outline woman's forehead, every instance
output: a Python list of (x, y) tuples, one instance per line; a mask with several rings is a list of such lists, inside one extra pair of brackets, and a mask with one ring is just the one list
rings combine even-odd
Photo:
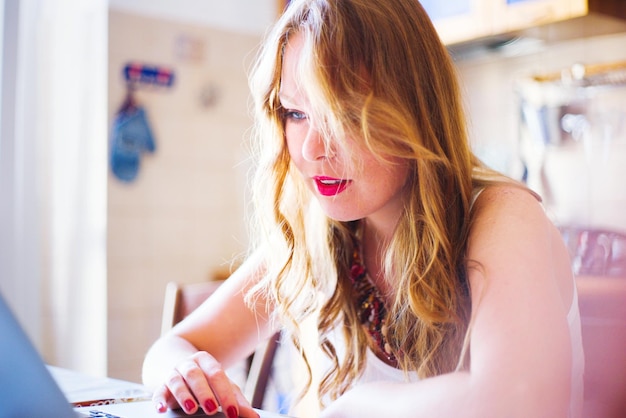
[(285, 47), (282, 62), (281, 84), (279, 93), (281, 100), (284, 99), (292, 102), (298, 102), (298, 99), (304, 94), (300, 80), (300, 66), (302, 59), (302, 52), (304, 44), (304, 40), (301, 34), (297, 33), (289, 37)]

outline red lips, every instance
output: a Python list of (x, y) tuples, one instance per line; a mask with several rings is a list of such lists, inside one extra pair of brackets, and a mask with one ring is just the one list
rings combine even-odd
[(337, 195), (345, 190), (348, 186), (350, 182), (349, 180), (338, 179), (329, 177), (321, 176), (317, 176), (313, 178), (316, 184), (316, 186), (320, 194), (324, 196), (333, 196)]

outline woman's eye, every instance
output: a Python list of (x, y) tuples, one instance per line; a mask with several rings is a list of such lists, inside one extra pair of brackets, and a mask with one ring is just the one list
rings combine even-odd
[(307, 118), (306, 113), (295, 110), (292, 110), (286, 109), (283, 114), (284, 119), (287, 120), (299, 121), (304, 120)]

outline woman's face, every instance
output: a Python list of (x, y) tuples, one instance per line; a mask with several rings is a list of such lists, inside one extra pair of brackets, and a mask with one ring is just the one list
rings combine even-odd
[(314, 121), (310, 119), (310, 105), (304, 89), (300, 89), (297, 77), (297, 67), (303, 47), (303, 38), (299, 33), (291, 36), (284, 53), (280, 95), (280, 99), (283, 110), (286, 142), (291, 159), (307, 185), (319, 201), (322, 208), (329, 217), (341, 221), (348, 221), (367, 218), (374, 222), (395, 223), (401, 214), (402, 206), (402, 191), (408, 175), (408, 164), (404, 160), (388, 158), (386, 162), (378, 159), (362, 146), (358, 146), (356, 141), (342, 141), (355, 146), (344, 149), (344, 147), (333, 147), (333, 138), (328, 149)]

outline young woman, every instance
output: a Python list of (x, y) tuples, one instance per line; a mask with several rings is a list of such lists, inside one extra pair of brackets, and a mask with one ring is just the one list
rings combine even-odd
[(223, 369), (251, 352), (258, 342), (281, 327), (300, 342), (299, 324), (312, 313), (317, 313), (320, 344), (331, 365), (319, 386), (323, 417), (516, 416), (580, 416), (582, 397), (582, 346), (576, 293), (566, 248), (533, 191), (483, 166), (470, 150), (454, 67), (425, 11), (416, 0), (294, 0), (265, 41), (251, 79), (257, 109), (256, 232), (257, 241), (251, 256), (204, 305), (151, 347), (144, 364), (144, 382), (156, 388), (154, 398), (159, 410), (178, 407), (189, 413), (201, 408), (211, 415), (220, 405), (229, 417), (257, 415), (226, 375)]

